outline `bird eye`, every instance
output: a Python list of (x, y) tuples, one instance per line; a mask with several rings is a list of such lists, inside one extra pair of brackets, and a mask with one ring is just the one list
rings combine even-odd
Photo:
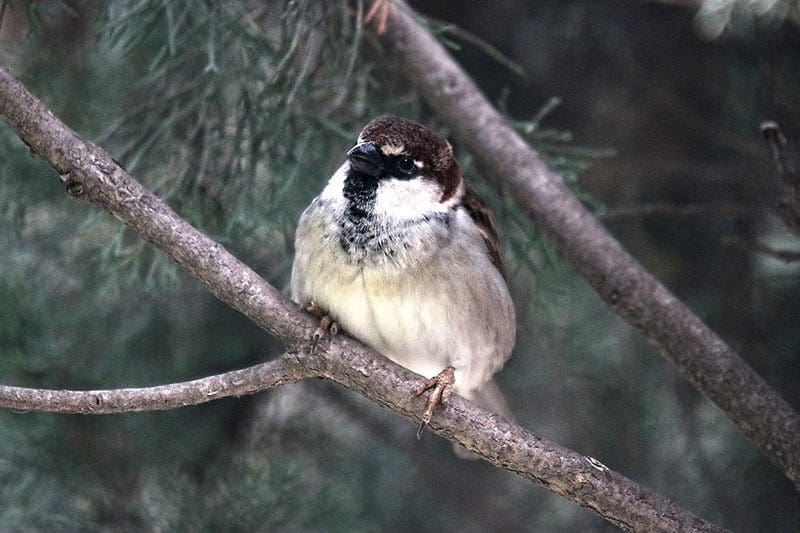
[(398, 159), (396, 163), (396, 167), (399, 171), (401, 173), (405, 175), (410, 175), (416, 170), (416, 166), (412, 158), (406, 156)]

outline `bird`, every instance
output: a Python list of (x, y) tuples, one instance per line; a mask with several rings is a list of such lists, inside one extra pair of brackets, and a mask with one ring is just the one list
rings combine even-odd
[(514, 306), (507, 284), (493, 214), (479, 195), (466, 183), (450, 143), (432, 130), (407, 118), (389, 115), (375, 119), (364, 126), (342, 164), (301, 215), (295, 236), (295, 252), (291, 277), (291, 298), (321, 320), (314, 342), (327, 332), (334, 335), (341, 329), (393, 361), (427, 378), (414, 392), (419, 396), (429, 390), (417, 437), (430, 422), (437, 404), (447, 404), (453, 391), (511, 420), (511, 411), (493, 377), (509, 358), (515, 345), (516, 327)]

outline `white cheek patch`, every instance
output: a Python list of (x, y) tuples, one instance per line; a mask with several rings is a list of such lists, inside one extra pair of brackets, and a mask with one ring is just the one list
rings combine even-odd
[(378, 188), (374, 210), (375, 214), (399, 220), (415, 220), (435, 212), (445, 212), (448, 208), (439, 201), (442, 189), (435, 183), (429, 180), (421, 178), (416, 178), (408, 180), (399, 180), (395, 179), (381, 180)]

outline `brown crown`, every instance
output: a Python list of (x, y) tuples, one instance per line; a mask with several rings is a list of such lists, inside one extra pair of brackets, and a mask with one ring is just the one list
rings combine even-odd
[(442, 186), (443, 192), (440, 200), (444, 201), (450, 198), (457, 192), (462, 179), (460, 170), (450, 145), (445, 139), (429, 129), (413, 121), (400, 117), (389, 115), (376, 119), (369, 123), (363, 128), (359, 137), (361, 142), (372, 141), (381, 146), (402, 146), (404, 153), (415, 159), (423, 162), (425, 166), (423, 171), (425, 175), (439, 182)]

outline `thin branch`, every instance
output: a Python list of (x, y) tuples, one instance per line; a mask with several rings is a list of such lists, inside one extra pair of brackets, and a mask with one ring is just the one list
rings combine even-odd
[(781, 249), (775, 248), (759, 242), (749, 242), (739, 238), (732, 237), (724, 240), (723, 244), (749, 254), (761, 254), (775, 258), (786, 263), (793, 263), (800, 262), (800, 251)]
[(800, 169), (797, 168), (797, 164), (790, 155), (788, 149), (788, 141), (777, 123), (773, 121), (766, 121), (761, 123), (760, 130), (763, 136), (771, 148), (778, 171), (787, 187), (794, 188), (800, 186)]
[(779, 174), (782, 180), (785, 197), (778, 203), (778, 213), (787, 225), (795, 234), (800, 235), (800, 158), (789, 150), (788, 142), (777, 123), (770, 121), (766, 121), (759, 126), (764, 137), (770, 145)]
[[(777, 9), (773, 12), (760, 13), (758, 16), (762, 16), (776, 18), (783, 18), (796, 26), (800, 27), (800, 7), (793, 5), (789, 2), (786, 10)], [(704, 4), (704, 0), (654, 0), (661, 4), (673, 5), (691, 10), (699, 13)], [(758, 12), (751, 11), (751, 16)], [(644, 0), (651, 3), (653, 0)]]
[(439, 42), (414, 19), (405, 3), (398, 0), (381, 41), (391, 51), (400, 71), (404, 73), (493, 179), (503, 183), (522, 208), (560, 252), (583, 276), (617, 314), (638, 330), (703, 394), (719, 406), (751, 441), (800, 489), (800, 415), (745, 362), (738, 354), (647, 271), (613, 238), (547, 166), (538, 153), (529, 146), (485, 97)]
[[(334, 381), (417, 422), (421, 418), (422, 405), (413, 394), (421, 377), (343, 335), (319, 349), (315, 355), (302, 354), (295, 348), (307, 346), (316, 322), (223, 248), (184, 221), (161, 200), (148, 191), (101, 149), (85, 141), (68, 128), (4, 69), (0, 67), (0, 116), (20, 137), (27, 146), (56, 169), (70, 196), (88, 201), (108, 211), (172, 258), (190, 274), (203, 282), (213, 294), (289, 345), (292, 365), (300, 365), (311, 375), (317, 375)], [(496, 466), (514, 472), (596, 512), (608, 520), (628, 530), (671, 531), (722, 531), (718, 527), (706, 522), (594, 460), (559, 446), (528, 431), (455, 395), (446, 408), (437, 413), (431, 423), (432, 430), (478, 454)]]
[(240, 396), (262, 391), (277, 386), (302, 380), (316, 375), (297, 362), (297, 357), (288, 353), (276, 359), (244, 369), (232, 371), (195, 380), (152, 387), (85, 391), (34, 389), (0, 385), (0, 407), (23, 411), (39, 411), (84, 414), (103, 414), (142, 411), (164, 410), (203, 403), (230, 396)]

